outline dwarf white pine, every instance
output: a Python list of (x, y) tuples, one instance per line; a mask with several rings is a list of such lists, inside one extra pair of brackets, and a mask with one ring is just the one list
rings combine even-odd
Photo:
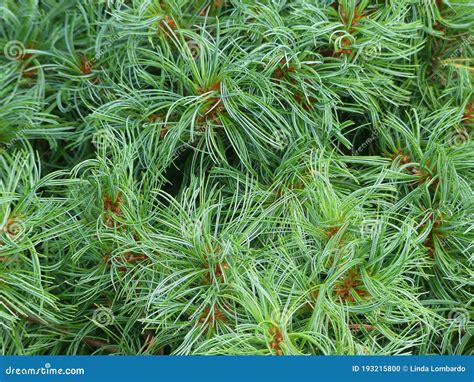
[(358, 0), (132, 0), (28, 1), (4, 0), (0, 3), (0, 180), (0, 354), (253, 354), (258, 355), (343, 354), (472, 354), (472, 333), (474, 212), (473, 75), (473, 4), (468, 0)]

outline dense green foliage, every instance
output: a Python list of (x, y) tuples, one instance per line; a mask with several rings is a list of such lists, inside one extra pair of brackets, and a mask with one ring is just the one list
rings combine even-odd
[(474, 118), (472, 75), (474, 4), (471, 0), (78, 0), (0, 0), (0, 354), (468, 354), (473, 352), (472, 331), (474, 212), (474, 144), (471, 137)]

